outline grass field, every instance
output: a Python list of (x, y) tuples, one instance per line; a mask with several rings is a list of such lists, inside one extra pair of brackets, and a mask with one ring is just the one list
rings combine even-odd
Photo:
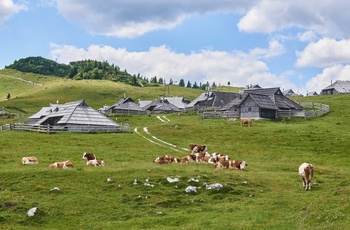
[[(156, 116), (118, 116), (118, 122), (129, 123), (133, 132), (114, 134), (85, 134), (61, 133), (49, 135), (40, 133), (12, 131), (0, 132), (0, 155), (1, 159), (0, 176), (0, 228), (7, 229), (347, 229), (350, 222), (350, 161), (349, 156), (350, 120), (349, 95), (294, 98), (300, 101), (314, 101), (330, 105), (331, 113), (315, 119), (287, 118), (276, 121), (255, 121), (253, 127), (240, 127), (238, 122), (221, 119), (199, 120), (196, 114), (162, 114), (167, 118), (164, 123)], [(244, 171), (214, 170), (212, 165), (196, 163), (159, 165), (152, 161), (157, 157), (165, 154), (183, 157), (190, 142), (207, 144), (209, 153), (216, 152), (229, 155), (233, 159), (245, 160), (248, 164)], [(53, 98), (61, 96), (59, 90), (66, 88), (65, 83), (45, 82), (52, 87), (51, 94), (44, 94), (45, 88), (36, 92), (30, 90), (19, 97), (1, 101), (0, 106), (13, 106), (35, 113)], [(311, 191), (304, 191), (298, 173), (298, 167), (303, 162), (310, 162), (316, 167)], [(93, 152), (106, 163), (105, 167), (87, 167), (81, 158), (84, 151)], [(87, 100), (95, 97), (94, 106), (103, 103), (103, 98), (99, 96), (99, 83), (90, 82), (92, 88), (81, 86), (83, 91), (88, 91)], [(60, 170), (48, 169), (48, 164), (68, 159), (74, 163), (74, 169)], [(21, 165), (21, 157), (36, 155), (41, 163), (35, 165)], [(206, 190), (205, 184), (221, 183), (224, 187), (220, 190)], [(128, 95), (142, 95), (142, 89), (129, 88)], [(38, 207), (36, 214), (32, 217), (26, 216), (28, 209)], [(186, 193), (185, 188), (191, 185), (197, 188), (197, 193)], [(64, 92), (64, 98), (70, 101), (81, 99)], [(166, 177), (179, 178), (179, 182), (169, 183)], [(13, 119), (0, 120), (3, 125)], [(50, 190), (59, 186), (60, 191)], [(109, 184), (106, 178), (113, 178)], [(138, 183), (134, 185), (135, 177)]]

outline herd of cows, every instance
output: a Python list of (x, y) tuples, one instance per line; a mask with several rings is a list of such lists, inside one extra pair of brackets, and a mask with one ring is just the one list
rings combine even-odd
[[(188, 163), (193, 162), (214, 164), (214, 169), (222, 169), (243, 170), (248, 165), (246, 161), (238, 160), (230, 160), (229, 156), (216, 153), (210, 154), (207, 151), (206, 153), (207, 147), (206, 145), (196, 144), (190, 143), (190, 153), (180, 158), (181, 157), (174, 156), (164, 155), (160, 157), (157, 157), (154, 161), (159, 164), (181, 163)], [(305, 190), (311, 190), (311, 181), (313, 177), (314, 172), (314, 168), (312, 164), (308, 163), (302, 163), (299, 168), (299, 174), (301, 177)], [(249, 126), (253, 123), (247, 121)], [(243, 121), (241, 124), (245, 124)]]
[[(176, 156), (172, 156), (164, 155), (160, 157), (157, 157), (154, 161), (159, 164), (182, 163), (198, 162), (205, 163), (213, 164), (215, 169), (224, 169), (243, 170), (248, 165), (246, 161), (238, 160), (230, 160), (230, 156), (216, 153), (210, 154), (206, 151), (208, 146), (199, 144), (194, 144), (190, 143), (190, 153), (180, 158)], [(304, 189), (307, 190), (311, 190), (311, 181), (313, 177), (314, 173), (314, 168), (312, 164), (308, 163), (302, 163), (299, 168), (299, 174), (302, 180)], [(84, 152), (82, 158), (88, 166), (104, 166), (104, 161), (96, 158), (95, 154), (91, 153)], [(49, 165), (49, 169), (60, 168), (74, 168), (73, 163), (69, 160), (61, 162), (55, 162)], [(39, 162), (35, 155), (30, 157), (22, 157), (22, 165), (33, 164), (38, 164)]]
[(243, 170), (247, 164), (245, 161), (237, 160), (230, 160), (229, 156), (216, 153), (210, 154), (207, 151), (206, 153), (207, 147), (206, 145), (196, 144), (190, 143), (190, 154), (184, 156), (180, 158), (175, 156), (164, 155), (155, 159), (155, 162), (159, 164), (180, 163), (184, 163), (197, 162), (213, 164), (215, 169), (230, 169)]

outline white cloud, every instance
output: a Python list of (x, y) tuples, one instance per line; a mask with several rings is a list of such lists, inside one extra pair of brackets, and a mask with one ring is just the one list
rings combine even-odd
[(262, 58), (264, 59), (273, 57), (278, 56), (284, 53), (285, 51), (285, 49), (283, 45), (276, 40), (272, 40), (269, 42), (269, 46), (268, 49), (256, 48), (251, 51), (250, 52), (250, 56), (258, 58)]
[(310, 0), (306, 1), (302, 0), (286, 0), (282, 1), (266, 0), (260, 1), (245, 14), (240, 20), (237, 27), (242, 31), (247, 32), (269, 33), (291, 27), (302, 28), (315, 31), (316, 33), (331, 37), (340, 38), (345, 38), (350, 37), (350, 29), (347, 22), (350, 20), (350, 14), (344, 13), (350, 10), (350, 2), (341, 0), (328, 1)]
[(109, 36), (124, 37), (134, 37), (142, 35), (148, 32), (163, 29), (170, 29), (181, 23), (184, 19), (193, 15), (215, 12), (236, 12), (243, 13), (252, 6), (257, 0), (244, 1), (220, 0), (215, 1), (205, 0), (193, 0), (189, 1), (183, 0), (145, 0), (141, 1), (129, 0), (106, 0), (102, 1), (90, 0), (57, 0), (57, 7), (60, 13), (67, 19), (79, 25), (91, 33)]
[(307, 31), (303, 33), (300, 33), (296, 36), (298, 36), (298, 40), (302, 42), (312, 42), (316, 40), (318, 36), (317, 35), (314, 31)]
[(302, 51), (297, 51), (296, 53), (297, 57), (296, 66), (301, 67), (313, 66), (318, 67), (327, 67), (332, 66), (336, 64), (350, 64), (350, 40), (340, 40), (340, 41), (333, 39), (327, 38), (323, 38), (316, 42), (311, 43)]
[(2, 22), (8, 19), (13, 15), (18, 12), (26, 9), (26, 6), (22, 4), (17, 4), (12, 1), (14, 0), (1, 0), (0, 3), (0, 29), (2, 26)]
[(192, 53), (188, 55), (181, 53), (176, 53), (166, 46), (152, 47), (148, 50), (143, 52), (130, 52), (125, 49), (120, 48), (116, 49), (110, 46), (91, 45), (86, 49), (79, 48), (68, 45), (60, 45), (52, 44), (51, 59), (64, 63), (68, 63), (72, 61), (90, 59), (103, 61), (108, 60), (109, 62), (119, 66), (122, 70), (125, 69), (131, 74), (136, 74), (140, 73), (143, 76), (150, 78), (155, 76), (165, 78), (168, 82), (171, 77), (175, 81), (183, 79), (192, 83), (196, 82), (197, 84), (206, 82), (224, 85), (230, 82), (231, 86), (238, 86), (243, 87), (249, 84), (258, 84), (265, 87), (273, 87), (280, 86), (284, 88), (295, 88), (295, 86), (290, 82), (286, 76), (276, 76), (269, 72), (267, 65), (263, 62), (258, 60), (253, 56), (240, 52), (234, 52), (214, 51), (204, 50), (198, 53)]
[(350, 72), (350, 65), (334, 65), (334, 66), (327, 68), (323, 69), (322, 73), (319, 74), (315, 77), (310, 80), (306, 83), (306, 88), (307, 88), (309, 92), (316, 91), (318, 94), (324, 88), (328, 86), (333, 82), (333, 83), (337, 80), (349, 80)]

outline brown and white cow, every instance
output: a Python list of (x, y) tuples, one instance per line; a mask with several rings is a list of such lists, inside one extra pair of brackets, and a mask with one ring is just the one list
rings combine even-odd
[(194, 154), (189, 154), (181, 158), (180, 163), (196, 162), (198, 158), (198, 156)]
[(96, 158), (95, 154), (93, 153), (84, 152), (83, 155), (82, 159), (87, 162), (90, 160), (95, 160)]
[(30, 156), (32, 157), (23, 157), (22, 160), (22, 164), (37, 164), (39, 163), (38, 159), (34, 156)]
[(160, 157), (157, 157), (155, 160), (156, 163), (161, 164), (175, 163), (179, 163), (181, 160), (181, 159), (175, 156), (172, 156), (164, 155)]
[(229, 169), (240, 170), (244, 170), (245, 166), (249, 166), (248, 165), (245, 161), (235, 160), (229, 160), (227, 161), (220, 161), (214, 164), (214, 168), (217, 169)]
[(104, 161), (102, 160), (92, 159), (94, 160), (88, 160), (86, 164), (90, 166), (104, 166)]
[(230, 159), (228, 155), (217, 154), (217, 161), (221, 162), (224, 161), (228, 161)]
[(218, 160), (217, 152), (216, 154), (214, 151), (214, 153), (208, 156), (207, 154), (204, 158), (204, 162), (212, 164), (215, 164)]
[(303, 188), (304, 186), (305, 190), (311, 190), (311, 181), (313, 177), (314, 172), (314, 168), (312, 164), (308, 163), (302, 163), (299, 167), (299, 174), (301, 177), (303, 184)]
[(248, 124), (248, 128), (249, 127), (253, 125), (252, 119), (248, 118), (241, 118), (240, 126), (241, 125), (242, 126), (244, 124)]
[(196, 144), (191, 143), (190, 146), (190, 152), (191, 154), (205, 152), (207, 150), (207, 146), (206, 145)]
[(73, 163), (69, 160), (61, 162), (56, 162), (52, 164), (49, 165), (49, 168), (74, 168)]

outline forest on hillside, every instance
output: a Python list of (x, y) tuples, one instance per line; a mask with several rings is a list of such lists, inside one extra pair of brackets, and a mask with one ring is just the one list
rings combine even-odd
[(131, 75), (125, 70), (121, 70), (119, 66), (107, 62), (109, 61), (86, 60), (70, 62), (69, 64), (60, 64), (52, 60), (41, 57), (27, 57), (14, 61), (14, 63), (4, 68), (19, 70), (18, 71), (61, 77), (65, 77), (76, 80), (90, 79), (99, 80), (108, 80), (125, 83), (134, 86), (147, 86), (168, 84), (170, 85), (177, 84), (182, 87), (198, 89), (204, 90), (211, 86), (212, 87), (216, 86), (215, 82), (211, 85), (207, 82), (203, 84), (195, 82), (192, 84), (189, 80), (186, 85), (184, 79), (180, 79), (180, 82), (175, 82), (171, 79), (167, 83), (163, 78), (155, 76), (148, 78), (141, 75), (140, 73), (136, 75), (135, 74)]

